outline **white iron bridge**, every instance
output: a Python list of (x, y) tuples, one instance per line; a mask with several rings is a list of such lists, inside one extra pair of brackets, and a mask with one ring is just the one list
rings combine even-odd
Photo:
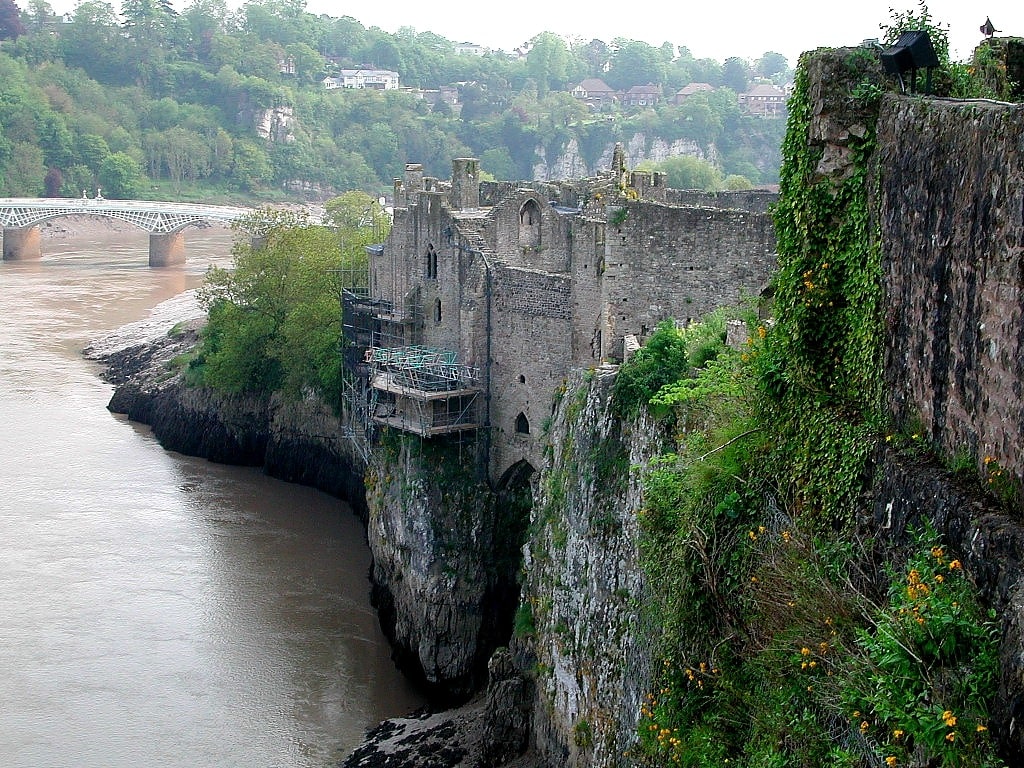
[(185, 262), (184, 231), (187, 226), (218, 222), (231, 223), (244, 218), (254, 212), (251, 208), (168, 202), (124, 200), (107, 200), (98, 195), (93, 198), (0, 198), (0, 226), (3, 230), (3, 260), (38, 259), (42, 256), (39, 223), (50, 219), (67, 216), (97, 216), (122, 220), (150, 233), (149, 262), (151, 266), (168, 266)]
[(233, 222), (253, 213), (251, 208), (151, 201), (119, 200), (84, 198), (0, 198), (0, 226), (7, 228), (30, 227), (48, 219), (72, 215), (89, 215), (120, 219), (130, 223), (150, 233), (173, 233), (191, 225), (209, 222)]

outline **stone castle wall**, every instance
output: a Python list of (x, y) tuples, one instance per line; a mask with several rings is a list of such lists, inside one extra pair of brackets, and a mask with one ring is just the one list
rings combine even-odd
[[(414, 306), (417, 314), (406, 326), (406, 342), (456, 351), (461, 363), (479, 368), (485, 393), (479, 418), (488, 432), (492, 481), (521, 460), (539, 469), (542, 425), (549, 416), (550, 399), (571, 369), (593, 367), (606, 358), (621, 358), (625, 333), (643, 338), (667, 317), (685, 321), (761, 292), (774, 265), (774, 243), (763, 192), (718, 199), (720, 207), (679, 206), (634, 199), (642, 191), (659, 200), (673, 193), (658, 174), (631, 174), (630, 195), (621, 195), (615, 173), (577, 182), (479, 185), (479, 196), (467, 193), (469, 159), (455, 160), (454, 175), (460, 178), (459, 190), (420, 176), (417, 165), (410, 166), (398, 196), (393, 229), (382, 253), (371, 257), (371, 292), (394, 303), (399, 315)], [(701, 200), (711, 199), (694, 193), (679, 193)], [(735, 207), (752, 204), (753, 212)]]
[(980, 466), (988, 455), (1019, 478), (1024, 476), (1024, 179), (1024, 106), (977, 102), (959, 102), (889, 97), (883, 101), (879, 133), (882, 174), (880, 210), (883, 253), (886, 335), (885, 379), (890, 408), (900, 425), (921, 425), (929, 439), (950, 457), (967, 452)]
[(737, 304), (745, 297), (756, 297), (764, 288), (774, 264), (775, 240), (769, 215), (728, 209), (668, 206), (644, 203), (630, 202), (609, 206), (602, 298), (609, 334), (604, 345), (605, 356), (621, 357), (622, 337), (630, 333), (642, 339), (667, 316), (688, 324), (718, 307)]

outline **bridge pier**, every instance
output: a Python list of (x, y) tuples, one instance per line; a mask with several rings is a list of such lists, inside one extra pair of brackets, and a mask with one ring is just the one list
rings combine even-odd
[(183, 264), (186, 260), (184, 233), (180, 231), (166, 233), (150, 232), (149, 267), (162, 267)]
[(3, 232), (3, 260), (29, 260), (40, 259), (42, 255), (40, 229), (37, 224), (24, 227), (4, 227)]

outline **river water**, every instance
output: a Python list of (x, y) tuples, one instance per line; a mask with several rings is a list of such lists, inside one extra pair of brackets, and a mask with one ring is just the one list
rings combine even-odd
[(112, 388), (98, 379), (98, 366), (80, 356), (84, 346), (111, 329), (144, 318), (154, 305), (199, 284), (209, 263), (229, 265), (230, 232), (187, 230), (188, 263), (181, 268), (152, 269), (147, 266), (147, 237), (141, 231), (44, 240), (41, 262), (0, 262), (0, 632), (0, 766), (7, 768), (199, 768), (227, 766), (300, 768), (332, 765), (381, 719), (407, 713), (423, 702), (394, 667), (368, 598), (368, 553), (360, 523), (343, 503), (322, 493), (265, 477), (258, 470), (225, 466), (164, 451), (145, 429), (105, 410)]

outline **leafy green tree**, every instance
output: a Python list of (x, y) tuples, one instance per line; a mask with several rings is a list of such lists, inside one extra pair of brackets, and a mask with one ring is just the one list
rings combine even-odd
[(722, 189), (730, 191), (739, 191), (752, 189), (754, 185), (747, 177), (741, 175), (733, 174), (725, 177), (722, 183)]
[(385, 240), (390, 230), (391, 223), (388, 215), (381, 205), (379, 200), (362, 191), (349, 191), (325, 202), (325, 221), (334, 228), (339, 238), (343, 255), (349, 264), (365, 264), (365, 247)]
[(111, 153), (106, 140), (101, 136), (94, 134), (85, 134), (78, 137), (75, 143), (75, 156), (78, 161), (97, 172), (101, 164)]
[(70, 23), (63, 25), (61, 33), (64, 60), (69, 66), (80, 67), (93, 77), (106, 83), (125, 84), (133, 79), (135, 68), (128, 65), (121, 29), (113, 6), (104, 0), (84, 0), (75, 7)]
[(60, 197), (78, 197), (85, 192), (90, 192), (96, 188), (96, 176), (90, 168), (80, 164), (75, 164), (64, 170)]
[(266, 151), (254, 141), (246, 139), (241, 139), (234, 142), (232, 175), (234, 183), (238, 188), (248, 191), (253, 191), (259, 188), (272, 178), (273, 172)]
[(773, 79), (778, 75), (788, 73), (789, 69), (789, 64), (787, 59), (781, 54), (774, 52), (765, 52), (754, 64), (754, 72), (758, 75), (766, 78)]
[(502, 180), (514, 180), (515, 168), (514, 162), (507, 148), (503, 147), (493, 147), (484, 151), (481, 155), (481, 165), (484, 170), (492, 175), (495, 179)]
[(21, 35), (25, 34), (25, 28), (21, 20), (21, 15), (20, 10), (13, 0), (0, 0), (0, 40), (15, 40)]
[(141, 167), (137, 161), (126, 153), (118, 152), (110, 155), (104, 159), (99, 168), (97, 175), (97, 179), (105, 197), (117, 199), (131, 199), (137, 197), (144, 176)]
[(28, 8), (26, 15), (29, 21), (29, 25), (31, 30), (36, 32), (41, 31), (50, 23), (56, 19), (56, 15), (52, 6), (47, 0), (30, 0), (27, 4)]
[(124, 20), (122, 26), (130, 38), (140, 45), (139, 53), (146, 53), (148, 48), (160, 46), (165, 39), (168, 28), (177, 14), (169, 0), (121, 0), (121, 14)]
[(351, 266), (342, 253), (336, 233), (327, 227), (313, 226), (287, 212), (264, 210), (254, 215), (242, 228), (259, 235), (259, 245), (240, 243), (235, 247), (235, 262), (233, 270), (215, 268), (209, 272), (200, 298), (210, 314), (197, 363), (203, 384), (235, 392), (269, 392), (281, 390), (295, 397), (308, 390), (318, 392), (329, 402), (337, 403), (340, 395), (340, 338), (339, 271)]
[(42, 151), (37, 147), (26, 142), (15, 142), (12, 146), (12, 150), (1, 174), (5, 180), (6, 196), (23, 197), (35, 197), (41, 194), (46, 171)]
[(618, 48), (611, 61), (611, 65), (606, 77), (606, 82), (614, 88), (625, 89), (638, 85), (654, 84), (661, 85), (666, 81), (666, 64), (660, 50), (640, 41), (632, 41), (617, 39)]
[(732, 57), (725, 60), (722, 69), (722, 80), (723, 84), (738, 93), (744, 93), (749, 89), (750, 75), (750, 70), (746, 61), (737, 57)]
[(44, 153), (45, 159), (48, 165), (62, 168), (66, 167), (71, 163), (73, 155), (73, 139), (62, 116), (56, 113), (48, 112), (42, 116), (38, 129), (39, 144)]
[(531, 47), (527, 55), (527, 71), (529, 75), (537, 84), (539, 95), (543, 96), (551, 89), (564, 84), (567, 77), (570, 58), (568, 47), (562, 38), (550, 32), (542, 32), (531, 40)]
[(678, 189), (695, 189), (713, 191), (721, 187), (721, 173), (714, 165), (698, 157), (681, 155), (668, 158), (657, 165), (658, 169), (667, 174), (668, 186)]

